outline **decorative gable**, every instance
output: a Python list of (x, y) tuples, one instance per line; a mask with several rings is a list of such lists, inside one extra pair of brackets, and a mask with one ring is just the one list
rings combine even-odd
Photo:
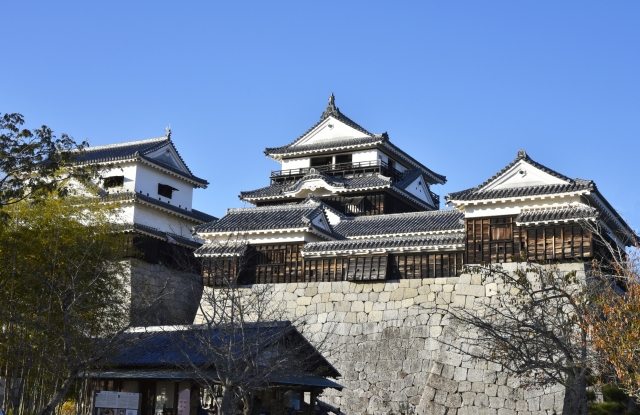
[(405, 187), (405, 190), (410, 193), (414, 196), (428, 204), (432, 206), (436, 206), (436, 205), (431, 196), (431, 193), (428, 188), (425, 182), (424, 178), (422, 174), (412, 182), (412, 183)]
[(353, 138), (369, 137), (372, 135), (364, 133), (333, 116), (329, 116), (304, 135), (291, 146), (295, 147), (328, 142), (335, 140), (343, 140)]
[(479, 190), (479, 192), (503, 189), (550, 185), (559, 185), (569, 183), (567, 181), (552, 175), (544, 171), (528, 161), (527, 159), (520, 159), (512, 166)]
[(146, 154), (147, 157), (162, 164), (168, 165), (186, 174), (190, 175), (189, 169), (187, 167), (182, 161), (176, 150), (172, 144), (163, 147), (150, 153)]

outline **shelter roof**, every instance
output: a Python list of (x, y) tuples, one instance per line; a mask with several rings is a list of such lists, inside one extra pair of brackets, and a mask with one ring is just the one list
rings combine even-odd
[(595, 220), (598, 215), (597, 210), (588, 206), (580, 204), (550, 208), (536, 209), (523, 209), (520, 214), (516, 217), (516, 224), (523, 225), (553, 223), (574, 222), (584, 220)]
[(362, 239), (349, 239), (345, 240), (307, 243), (302, 250), (303, 256), (312, 255), (345, 253), (346, 254), (362, 252), (368, 253), (377, 252), (395, 252), (399, 251), (404, 252), (415, 250), (441, 249), (445, 248), (458, 249), (464, 245), (465, 241), (465, 233), (452, 233), (450, 234), (445, 234), (414, 236), (404, 236)]

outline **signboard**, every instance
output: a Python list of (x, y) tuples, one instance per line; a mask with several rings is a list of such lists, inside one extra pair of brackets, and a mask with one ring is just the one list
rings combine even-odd
[(189, 389), (185, 389), (181, 391), (180, 390), (178, 400), (178, 404), (177, 408), (178, 408), (177, 414), (180, 415), (189, 415), (190, 411), (190, 391)]
[(140, 403), (140, 394), (137, 393), (102, 391), (95, 391), (93, 415), (138, 415), (138, 411)]

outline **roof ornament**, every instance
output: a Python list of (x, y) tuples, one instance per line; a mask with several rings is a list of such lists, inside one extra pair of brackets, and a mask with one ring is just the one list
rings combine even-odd
[(332, 92), (328, 100), (328, 104), (327, 107), (321, 116), (321, 120), (325, 119), (332, 115), (336, 117), (339, 113), (339, 109), (335, 106), (335, 97), (333, 93)]
[(521, 149), (517, 151), (517, 158), (520, 159), (525, 159), (527, 158), (527, 154), (525, 150)]
[(170, 125), (169, 125), (165, 127), (165, 137), (168, 139), (172, 138), (171, 137), (171, 129)]

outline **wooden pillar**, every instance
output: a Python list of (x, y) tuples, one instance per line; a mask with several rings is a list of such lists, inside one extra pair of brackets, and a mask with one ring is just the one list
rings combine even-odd
[(315, 389), (311, 389), (310, 394), (310, 402), (309, 415), (315, 415), (315, 409), (317, 396), (318, 394), (317, 389), (313, 388)]

